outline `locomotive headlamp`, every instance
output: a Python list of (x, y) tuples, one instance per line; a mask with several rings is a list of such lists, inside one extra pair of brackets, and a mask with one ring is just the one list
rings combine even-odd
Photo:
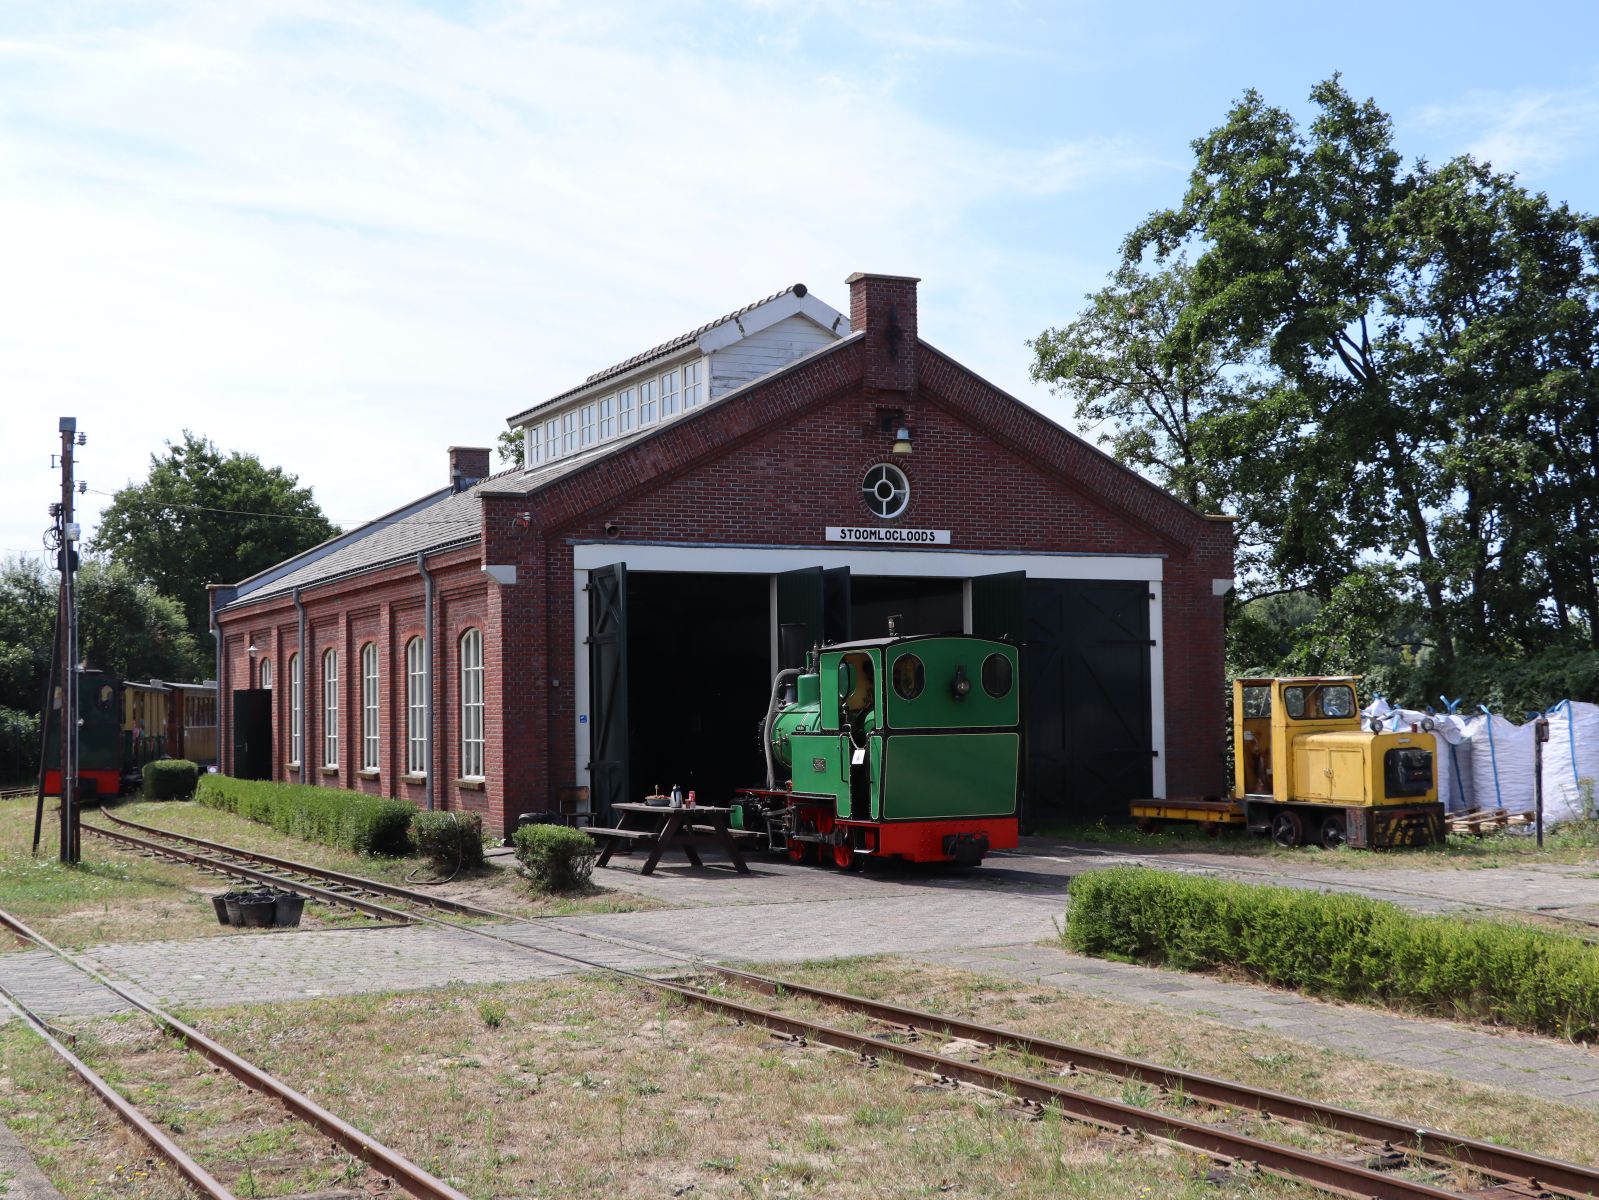
[(963, 665), (958, 665), (949, 689), (954, 699), (958, 701), (964, 700), (971, 691), (971, 682), (966, 673)]

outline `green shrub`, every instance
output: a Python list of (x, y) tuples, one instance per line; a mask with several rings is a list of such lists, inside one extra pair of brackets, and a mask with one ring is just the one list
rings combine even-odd
[(195, 793), (197, 782), (201, 773), (199, 766), (190, 760), (161, 759), (149, 762), (144, 766), (142, 792), (147, 799), (160, 800), (188, 799)]
[(1557, 931), (1498, 922), (1413, 914), (1390, 903), (1353, 896), (1189, 877), (1141, 868), (1116, 868), (1079, 875), (1071, 883), (1065, 937), (1068, 946), (1083, 953), (1186, 970), (1236, 969), (1264, 981), (1314, 994), (1387, 1005), (1440, 1016), (1482, 1020), (1570, 1039), (1590, 1040), (1599, 1034), (1599, 947)]
[(410, 838), (418, 853), (428, 858), (432, 866), (439, 871), (451, 871), (482, 866), (483, 860), (482, 820), (478, 814), (434, 811), (418, 811), (411, 817)]
[(410, 852), (408, 829), (415, 810), (410, 803), (341, 789), (238, 779), (219, 774), (203, 775), (196, 790), (196, 799), (203, 804), (261, 822), (290, 835), (362, 853), (400, 855)]
[(562, 825), (531, 825), (518, 828), (513, 836), (516, 857), (531, 878), (535, 888), (542, 892), (565, 892), (580, 889), (589, 882), (598, 849), (593, 839), (580, 830)]

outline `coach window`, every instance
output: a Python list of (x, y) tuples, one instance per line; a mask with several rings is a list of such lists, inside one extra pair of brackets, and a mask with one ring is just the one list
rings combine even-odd
[(300, 655), (296, 653), (291, 655), (289, 667), (291, 688), (290, 707), (290, 732), (291, 762), (297, 766), (302, 760), (302, 676)]
[(323, 683), (324, 697), (324, 766), (332, 768), (338, 766), (339, 759), (338, 730), (338, 658), (336, 650), (328, 649), (324, 655)]
[(426, 774), (426, 656), (424, 639), (415, 636), (406, 645), (407, 686), (407, 772), (414, 775)]
[(269, 690), (272, 688), (273, 676), (272, 664), (270, 659), (262, 659), (260, 667), (260, 688)]
[(915, 654), (907, 653), (898, 656), (894, 661), (893, 674), (893, 685), (897, 695), (906, 700), (914, 700), (922, 693), (925, 683), (925, 673), (922, 661)]
[(461, 747), (462, 777), (469, 779), (484, 778), (484, 680), (482, 635), (480, 630), (470, 629), (463, 635), (460, 642), (461, 706)]
[(361, 653), (362, 683), (362, 770), (377, 772), (379, 766), (379, 698), (378, 653), (376, 643), (368, 642), (363, 647)]

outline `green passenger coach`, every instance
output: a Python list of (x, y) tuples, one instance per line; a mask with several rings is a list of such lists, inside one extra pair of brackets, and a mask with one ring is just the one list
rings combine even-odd
[(763, 805), (774, 848), (785, 848), (794, 861), (828, 859), (846, 870), (868, 858), (976, 864), (990, 851), (1017, 846), (1018, 796), (1022, 754), (1019, 651), (1009, 642), (962, 635), (886, 637), (829, 645), (811, 653), (805, 669), (779, 673), (763, 731), (770, 769), (767, 788), (743, 793)]

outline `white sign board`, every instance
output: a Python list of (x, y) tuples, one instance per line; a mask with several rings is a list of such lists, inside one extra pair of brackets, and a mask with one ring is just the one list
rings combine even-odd
[(878, 526), (866, 527), (826, 527), (826, 541), (857, 544), (918, 546), (949, 545), (951, 540), (950, 530), (920, 529)]

